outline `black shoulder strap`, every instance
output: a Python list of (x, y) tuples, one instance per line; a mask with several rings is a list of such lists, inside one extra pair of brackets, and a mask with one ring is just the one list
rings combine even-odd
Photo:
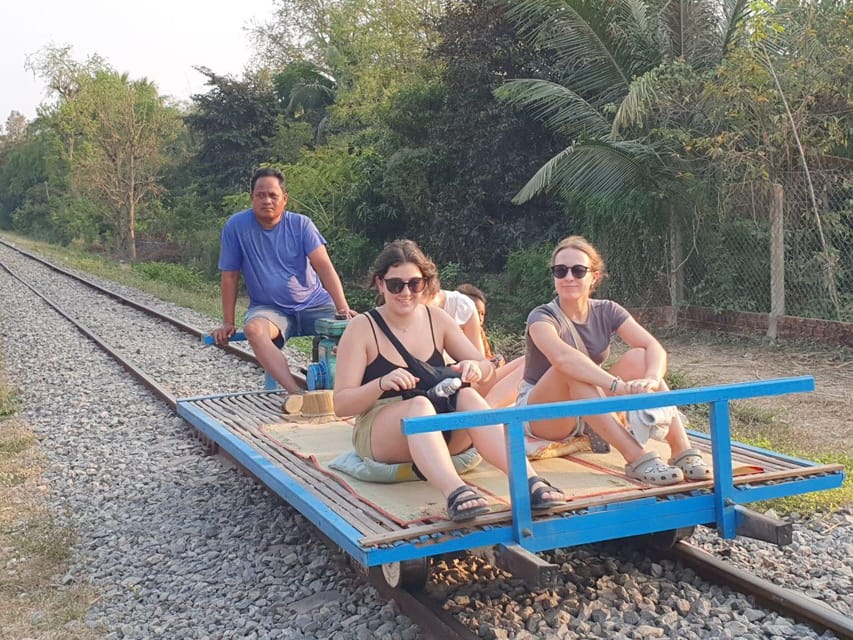
[(434, 348), (436, 351), (438, 348), (435, 339), (434, 328), (430, 309), (429, 305), (423, 305), (427, 313), (430, 325), (431, 332)]
[(372, 332), (374, 336), (374, 340), (376, 344), (377, 348), (377, 353), (381, 353), (379, 347), (378, 340), (374, 326), (374, 322), (369, 319), (369, 324)]
[(417, 368), (416, 360), (400, 342), (390, 329), (381, 314), (374, 308), (368, 312), (371, 318), (375, 321), (377, 325), (382, 331), (404, 360), (410, 369)]

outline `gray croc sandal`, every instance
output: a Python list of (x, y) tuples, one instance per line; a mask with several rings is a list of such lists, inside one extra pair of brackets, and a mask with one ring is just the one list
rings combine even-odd
[(625, 465), (625, 473), (627, 477), (652, 485), (659, 486), (665, 486), (678, 483), (684, 481), (684, 476), (682, 470), (675, 466), (671, 466), (663, 463), (658, 453), (654, 452), (648, 452), (633, 463)]
[(688, 449), (669, 460), (669, 464), (676, 466), (683, 472), (686, 478), (691, 481), (709, 480), (713, 479), (713, 471), (703, 458), (700, 452), (696, 449)]

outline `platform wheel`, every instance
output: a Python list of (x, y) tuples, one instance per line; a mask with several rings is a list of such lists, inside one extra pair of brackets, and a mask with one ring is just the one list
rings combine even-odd
[(659, 550), (667, 550), (672, 548), (678, 541), (689, 539), (695, 531), (696, 526), (689, 526), (676, 529), (661, 531), (646, 535), (640, 537), (646, 545)]
[(390, 587), (394, 589), (403, 589), (409, 591), (420, 591), (424, 589), (429, 579), (430, 571), (430, 565), (428, 557), (397, 562), (387, 563), (381, 566), (383, 578)]

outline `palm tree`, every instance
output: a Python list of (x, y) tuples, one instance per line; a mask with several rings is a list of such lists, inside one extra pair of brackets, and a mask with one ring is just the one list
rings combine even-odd
[[(552, 53), (562, 75), (559, 82), (539, 79), (513, 79), (496, 90), (497, 97), (510, 106), (523, 107), (570, 143), (545, 163), (518, 193), (513, 202), (522, 203), (547, 190), (565, 199), (580, 197), (606, 208), (635, 202), (638, 197), (652, 196), (660, 202), (670, 202), (671, 275), (681, 263), (674, 199), (684, 188), (679, 181), (692, 171), (675, 131), (689, 131), (701, 126), (701, 75), (715, 68), (735, 43), (739, 26), (748, 13), (747, 0), (504, 0), (507, 17), (516, 24), (522, 38)], [(670, 296), (675, 307), (681, 298), (678, 282), (670, 278)]]
[[(645, 0), (506, 0), (507, 17), (518, 25), (520, 35), (534, 44), (551, 51), (564, 73), (560, 83), (537, 79), (511, 79), (496, 92), (507, 104), (529, 108), (533, 114), (572, 143), (546, 163), (517, 195), (516, 202), (523, 202), (548, 189), (563, 195), (584, 193), (597, 199), (618, 198), (641, 187), (636, 178), (648, 178), (650, 162), (666, 173), (667, 154), (645, 125), (666, 99), (657, 92), (663, 73), (680, 63), (696, 73), (715, 68), (733, 44), (738, 26), (747, 14), (747, 0), (685, 0), (670, 2)], [(636, 134), (628, 139), (625, 132)]]

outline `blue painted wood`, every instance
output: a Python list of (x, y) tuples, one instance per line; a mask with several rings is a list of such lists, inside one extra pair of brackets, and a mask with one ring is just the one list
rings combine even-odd
[(437, 416), (407, 418), (403, 420), (403, 432), (408, 435), (432, 431), (476, 427), (510, 422), (514, 420), (539, 420), (581, 415), (633, 410), (675, 405), (701, 404), (722, 400), (726, 401), (764, 396), (773, 396), (814, 390), (814, 379), (810, 376), (685, 389), (665, 392), (584, 400), (458, 413), (444, 414)]
[[(236, 332), (229, 337), (229, 342), (244, 341), (246, 340), (246, 335), (242, 332)], [(211, 334), (206, 334), (201, 337), (203, 343), (207, 345), (211, 345), (215, 344), (215, 340)]]
[(403, 434), (412, 434), (440, 430), (450, 430), (504, 423), (510, 425), (508, 436), (510, 447), (510, 494), (515, 542), (525, 546), (532, 523), (527, 485), (519, 479), (524, 477), (523, 439), (517, 428), (521, 421), (593, 414), (664, 406), (706, 403), (711, 405), (711, 428), (715, 478), (715, 521), (721, 536), (728, 538), (736, 536), (730, 430), (728, 407), (728, 400), (814, 390), (814, 379), (810, 376), (752, 382), (655, 393), (584, 400), (483, 411), (445, 414), (438, 416), (407, 418), (402, 421)]
[(358, 542), (362, 535), (340, 516), (327, 506), (292, 477), (220, 422), (212, 418), (195, 406), (179, 400), (177, 406), (178, 415), (189, 421), (231, 455), (241, 464), (249, 470), (262, 482), (320, 528), (337, 544), (363, 564), (367, 564), (367, 559)]
[(532, 530), (533, 520), (527, 478), (525, 445), (524, 440), (523, 423), (517, 419), (508, 424), (505, 433), (508, 446), (508, 454), (509, 470), (508, 477), (512, 516), (513, 540), (520, 540), (528, 537), (528, 533)]
[(835, 473), (800, 479), (787, 479), (783, 482), (770, 485), (761, 485), (738, 488), (735, 499), (739, 504), (743, 504), (798, 495), (811, 492), (836, 488), (840, 487), (844, 479), (844, 473)]
[(729, 410), (729, 403), (724, 400), (718, 400), (710, 403), (709, 411), (714, 474), (715, 520), (718, 532), (722, 537), (727, 539), (735, 536), (737, 523), (735, 509), (730, 427)]
[[(815, 382), (809, 377), (803, 377), (622, 397), (405, 419), (402, 425), (404, 433), (418, 433), (436, 430), (477, 427), (492, 424), (507, 424), (506, 435), (510, 459), (509, 487), (512, 500), (512, 522), (484, 530), (438, 534), (412, 542), (401, 542), (385, 548), (363, 548), (360, 542), (362, 535), (298, 482), (223, 425), (184, 399), (178, 401), (178, 413), (219, 444), (274, 491), (290, 503), (361, 564), (371, 566), (501, 544), (517, 544), (533, 552), (702, 524), (715, 524), (723, 536), (734, 536), (737, 524), (734, 505), (841, 486), (844, 476), (842, 472), (766, 485), (734, 487), (732, 476), (731, 443), (729, 431), (729, 400), (812, 390)], [(526, 478), (522, 421), (601, 412), (645, 408), (675, 404), (695, 404), (704, 402), (711, 404), (711, 435), (697, 434), (711, 439), (716, 475), (714, 490), (695, 490), (689, 493), (663, 497), (630, 498), (620, 502), (611, 502), (559, 517), (532, 519)], [(756, 448), (750, 448), (809, 466), (813, 464)], [(243, 393), (199, 397), (191, 400), (247, 394)]]

